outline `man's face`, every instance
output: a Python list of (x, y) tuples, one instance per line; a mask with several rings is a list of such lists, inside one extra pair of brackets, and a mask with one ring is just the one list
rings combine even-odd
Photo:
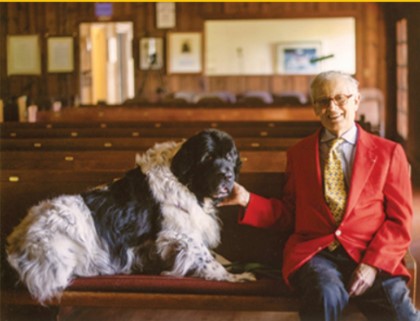
[(337, 78), (330, 81), (326, 81), (318, 88), (314, 91), (315, 112), (324, 127), (337, 136), (341, 136), (345, 132), (351, 128), (355, 119), (360, 100), (360, 94), (356, 92), (348, 83), (345, 79)]

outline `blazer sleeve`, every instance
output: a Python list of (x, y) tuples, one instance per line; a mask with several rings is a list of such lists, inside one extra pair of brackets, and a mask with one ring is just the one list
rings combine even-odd
[(376, 234), (370, 243), (361, 262), (371, 265), (388, 272), (393, 273), (402, 260), (407, 250), (411, 240), (411, 228), (413, 212), (412, 205), (412, 190), (409, 171), (409, 166), (404, 151), (401, 146), (397, 144), (393, 152), (383, 191), (384, 195), (384, 206), (385, 220)]
[(293, 167), (289, 152), (286, 168), (286, 181), (282, 193), (282, 199), (266, 198), (257, 194), (251, 193), (248, 206), (240, 211), (239, 223), (261, 228), (269, 228), (284, 231), (288, 231), (293, 228), (294, 222), (295, 200), (295, 181), (292, 169)]

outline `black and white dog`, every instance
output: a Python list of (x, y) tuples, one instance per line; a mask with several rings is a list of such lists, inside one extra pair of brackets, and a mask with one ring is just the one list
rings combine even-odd
[(133, 273), (162, 274), (180, 277), (188, 275), (213, 280), (237, 282), (256, 280), (251, 273), (231, 274), (214, 258), (210, 251), (220, 243), (220, 228), (215, 204), (231, 192), (240, 164), (239, 154), (231, 137), (225, 133), (218, 130), (209, 129), (201, 132), (182, 143), (169, 142), (156, 145), (136, 159), (138, 167), (127, 172), (124, 177), (113, 182), (78, 195), (66, 195), (43, 201), (30, 209), (28, 214), (7, 239), (8, 262), (18, 271), (21, 279), (34, 297), (43, 302), (59, 296), (74, 277)]

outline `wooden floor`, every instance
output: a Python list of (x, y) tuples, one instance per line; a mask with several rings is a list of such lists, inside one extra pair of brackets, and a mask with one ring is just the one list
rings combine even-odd
[[(92, 320), (111, 321), (137, 321), (141, 320), (154, 321), (182, 321), (186, 320), (201, 321), (292, 321), (298, 321), (300, 320), (297, 312), (279, 312), (233, 311), (220, 311), (212, 310), (210, 306), (208, 310), (161, 310), (157, 311), (151, 310), (121, 309), (87, 308), (77, 309), (63, 318), (60, 314), (59, 321), (88, 321)], [(345, 312), (342, 321), (367, 321), (365, 317), (353, 307)]]

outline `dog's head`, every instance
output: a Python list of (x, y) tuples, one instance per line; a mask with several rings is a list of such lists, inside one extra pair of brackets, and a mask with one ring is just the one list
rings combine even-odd
[(199, 200), (208, 197), (218, 201), (229, 195), (232, 190), (234, 182), (238, 176), (241, 163), (238, 151), (231, 136), (222, 131), (214, 129), (208, 129), (198, 133), (187, 140), (181, 147), (174, 157), (171, 164), (171, 170), (181, 183), (185, 185), (196, 195)]

